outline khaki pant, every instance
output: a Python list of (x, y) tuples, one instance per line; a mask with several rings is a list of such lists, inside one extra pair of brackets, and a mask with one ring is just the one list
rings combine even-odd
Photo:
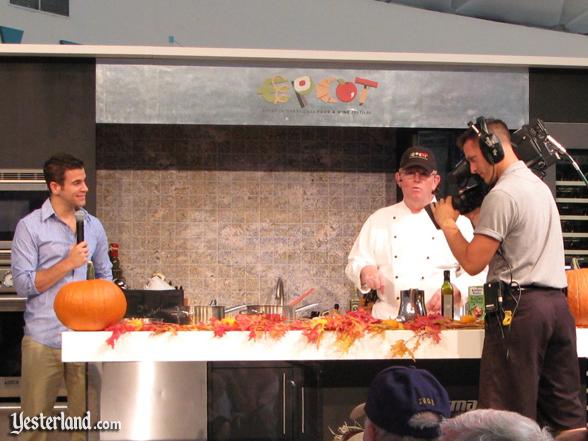
[[(51, 348), (36, 342), (30, 336), (25, 336), (22, 341), (22, 351), (21, 368), (22, 372), (21, 391), (21, 397), (22, 409), (24, 416), (38, 416), (41, 412), (45, 415), (51, 415), (61, 384), (64, 379), (67, 390), (68, 408), (67, 415), (84, 417), (86, 409), (85, 363), (62, 363), (61, 358), (61, 349)], [(36, 441), (43, 441), (47, 439), (48, 432), (38, 431), (31, 431), (21, 433), (19, 440)], [(86, 439), (86, 432), (72, 432), (71, 441), (82, 441)]]

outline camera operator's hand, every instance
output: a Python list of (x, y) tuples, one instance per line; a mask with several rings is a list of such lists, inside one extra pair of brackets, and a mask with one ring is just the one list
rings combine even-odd
[(380, 290), (384, 288), (384, 281), (378, 270), (377, 266), (373, 265), (369, 265), (362, 268), (360, 275), (361, 283), (362, 287), (376, 290)]
[(479, 221), (480, 213), (480, 206), (472, 211), (464, 215), (471, 221), (471, 222), (474, 227), (475, 228)]
[(459, 212), (453, 208), (452, 201), (452, 197), (448, 195), (448, 197), (432, 203), (431, 206), (435, 219), (437, 223), (442, 229), (449, 228), (457, 228), (455, 221), (456, 221), (459, 215)]

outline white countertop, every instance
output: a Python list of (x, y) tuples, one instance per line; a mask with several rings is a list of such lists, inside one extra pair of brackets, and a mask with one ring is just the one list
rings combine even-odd
[[(222, 337), (215, 337), (211, 331), (193, 331), (179, 332), (175, 335), (169, 333), (154, 335), (148, 332), (134, 332), (123, 334), (115, 344), (114, 349), (107, 345), (106, 341), (110, 336), (111, 332), (63, 332), (62, 360), (66, 362), (120, 362), (143, 361), (255, 361), (388, 359), (393, 358), (390, 348), (397, 341), (414, 337), (413, 331), (399, 330), (386, 332), (378, 336), (367, 336), (355, 342), (348, 351), (343, 352), (336, 347), (334, 333), (326, 332), (319, 346), (307, 342), (301, 331), (290, 331), (281, 339), (273, 340), (268, 337), (253, 341), (249, 340), (249, 332), (234, 331), (228, 332)], [(415, 353), (416, 359), (465, 359), (480, 358), (482, 349), (484, 333), (483, 329), (442, 330), (441, 341), (437, 344), (426, 338)], [(578, 357), (588, 358), (588, 328), (577, 328)], [(408, 340), (407, 347), (413, 347), (412, 343)]]

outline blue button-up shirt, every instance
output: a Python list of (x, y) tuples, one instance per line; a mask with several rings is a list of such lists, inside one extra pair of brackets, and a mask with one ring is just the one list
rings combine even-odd
[[(25, 335), (42, 344), (55, 348), (61, 348), (61, 333), (68, 330), (57, 318), (53, 308), (54, 300), (60, 288), (68, 282), (87, 279), (87, 265), (82, 265), (69, 273), (54, 285), (44, 292), (38, 292), (34, 284), (37, 271), (50, 268), (66, 257), (72, 246), (76, 244), (76, 235), (67, 224), (57, 217), (48, 198), (41, 208), (34, 211), (20, 220), (17, 225), (12, 243), (11, 264), (15, 287), (18, 295), (27, 297), (26, 308), (24, 315), (25, 323)], [(98, 219), (82, 209), (85, 215), (84, 222), (84, 239), (88, 244), (90, 258), (94, 265), (97, 278), (112, 280), (111, 263), (108, 256), (108, 242), (104, 228)]]

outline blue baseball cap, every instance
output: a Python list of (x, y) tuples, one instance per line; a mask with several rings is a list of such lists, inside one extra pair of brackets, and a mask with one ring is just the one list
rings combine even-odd
[(401, 367), (397, 366), (388, 368), (378, 373), (371, 383), (365, 408), (365, 413), (373, 423), (388, 432), (402, 436), (409, 436), (426, 439), (433, 439), (440, 436), (440, 426), (426, 427), (414, 427), (408, 424), (410, 419), (416, 414), (423, 412), (431, 412), (439, 415), (439, 423), (443, 417), (450, 418), (450, 400), (447, 392), (434, 376), (425, 370), (408, 367)]

